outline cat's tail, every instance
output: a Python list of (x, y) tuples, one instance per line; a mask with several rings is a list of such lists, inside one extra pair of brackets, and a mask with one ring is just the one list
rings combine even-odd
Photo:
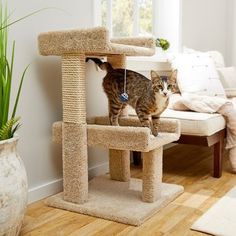
[(110, 72), (114, 70), (110, 63), (108, 62), (104, 62), (97, 58), (86, 58), (86, 62), (88, 62), (88, 60), (91, 60), (103, 70), (107, 70), (105, 71)]

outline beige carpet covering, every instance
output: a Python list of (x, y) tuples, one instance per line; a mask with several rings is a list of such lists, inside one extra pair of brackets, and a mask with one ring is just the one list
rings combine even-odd
[(64, 201), (62, 197), (64, 193), (60, 193), (47, 199), (46, 202), (47, 205), (68, 210), (102, 218), (136, 226), (140, 225), (158, 211), (169, 203), (183, 192), (183, 187), (178, 185), (170, 184), (162, 184), (162, 198), (154, 203), (146, 203), (141, 201), (142, 180), (138, 179), (133, 179), (129, 182), (122, 182), (110, 180), (108, 176), (99, 176), (89, 182), (89, 197), (88, 202), (80, 205)]
[(85, 53), (88, 55), (96, 55), (123, 54), (127, 56), (151, 56), (155, 54), (155, 39), (152, 37), (145, 37), (121, 38), (109, 39), (109, 31), (104, 27), (93, 27), (95, 28), (81, 29), (67, 30), (53, 31), (40, 34), (38, 38), (38, 47), (41, 55), (53, 55), (74, 54)]
[(234, 187), (223, 197), (214, 205), (201, 217), (192, 225), (191, 229), (218, 236), (235, 236), (236, 234), (236, 187)]

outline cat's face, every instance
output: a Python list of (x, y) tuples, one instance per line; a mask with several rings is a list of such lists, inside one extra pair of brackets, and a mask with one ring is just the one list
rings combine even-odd
[(175, 93), (176, 84), (177, 70), (174, 70), (170, 76), (159, 76), (155, 71), (151, 71), (151, 76), (152, 84), (154, 92), (156, 92), (160, 94), (165, 97), (169, 97), (174, 91)]

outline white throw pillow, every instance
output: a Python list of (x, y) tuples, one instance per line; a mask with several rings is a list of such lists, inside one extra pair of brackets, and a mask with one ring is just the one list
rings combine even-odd
[(179, 93), (174, 93), (176, 94), (172, 94), (169, 98), (169, 103), (167, 108), (175, 110), (184, 111), (191, 110), (187, 107), (181, 102), (182, 98), (181, 94)]
[(218, 73), (219, 71), (220, 79), (224, 88), (236, 88), (236, 71), (235, 67), (224, 67), (220, 68), (217, 68)]
[(229, 98), (236, 98), (236, 88), (232, 88), (234, 89), (225, 89), (226, 96)]
[(223, 87), (220, 81), (216, 68), (212, 59), (208, 54), (202, 53), (192, 53), (188, 54), (184, 53), (178, 55), (173, 59), (172, 64), (173, 69), (177, 69), (178, 71), (177, 82), (181, 93), (192, 93), (200, 95), (212, 96), (216, 96), (226, 98), (225, 92)]
[(227, 98), (228, 97), (236, 97), (236, 71), (235, 67), (223, 67), (221, 68), (217, 68), (221, 82), (225, 90)]
[(183, 53), (191, 54), (192, 53), (199, 53), (197, 54), (201, 53), (209, 55), (209, 57), (211, 57), (217, 69), (218, 68), (225, 67), (225, 64), (224, 59), (222, 55), (219, 51), (211, 51), (203, 52), (192, 49), (184, 46), (183, 49)]

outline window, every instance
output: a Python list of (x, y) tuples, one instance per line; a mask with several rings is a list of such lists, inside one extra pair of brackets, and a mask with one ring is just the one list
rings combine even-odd
[(107, 27), (110, 31), (113, 37), (139, 36), (147, 36), (153, 34), (153, 11), (152, 13), (153, 5), (154, 0), (101, 0), (101, 17), (102, 25)]
[(182, 0), (93, 0), (94, 12), (93, 11), (94, 16), (93, 25), (95, 26), (102, 25), (109, 29), (110, 37), (120, 37), (143, 36), (148, 36), (153, 35), (157, 38), (166, 38), (170, 43), (170, 47), (169, 51), (176, 52), (181, 48), (181, 27), (182, 25), (181, 20)]

